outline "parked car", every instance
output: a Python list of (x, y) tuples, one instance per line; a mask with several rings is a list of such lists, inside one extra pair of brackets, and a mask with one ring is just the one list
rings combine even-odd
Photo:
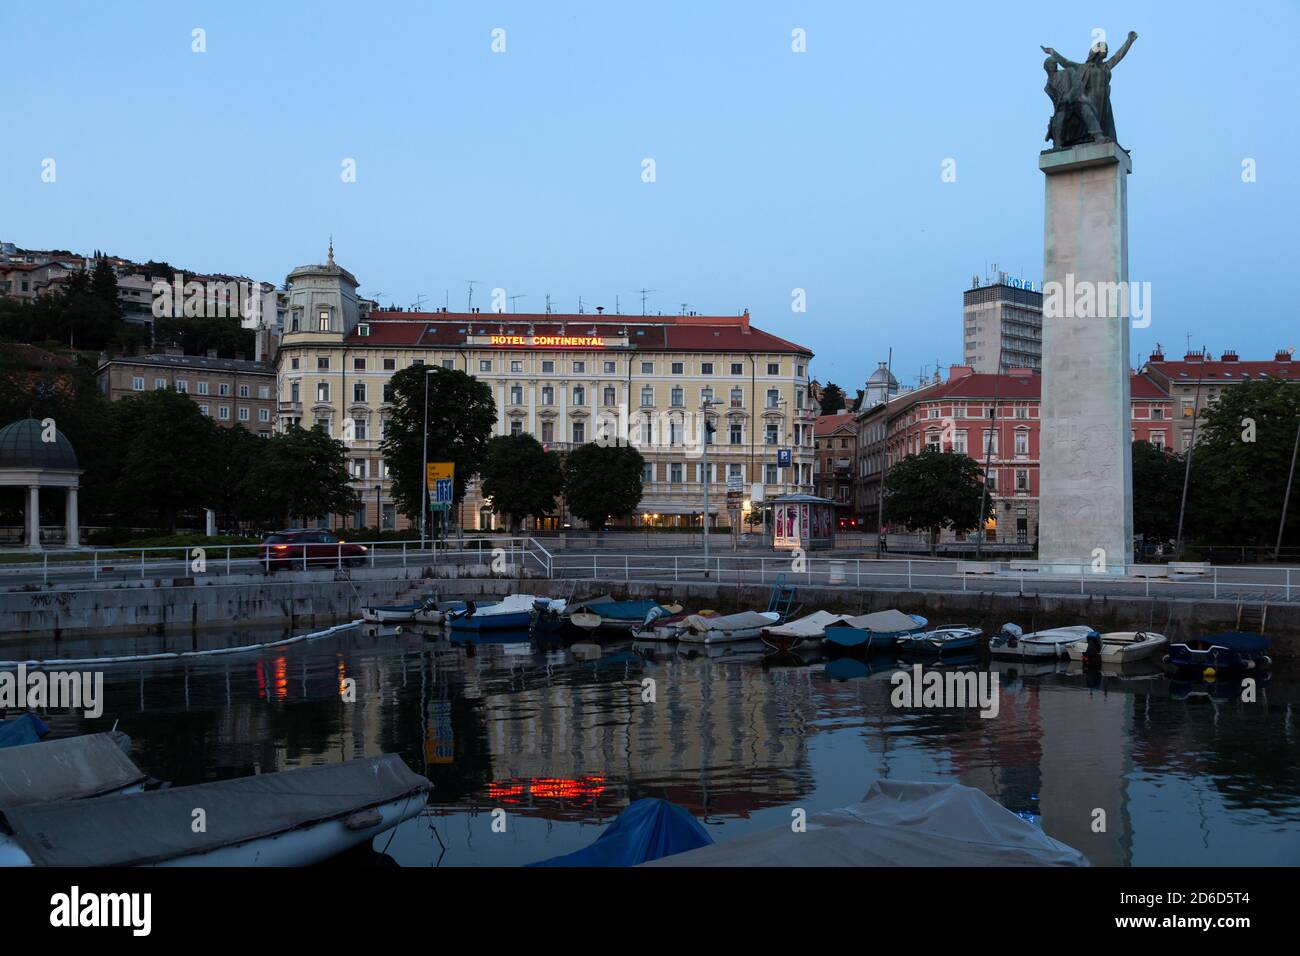
[(343, 541), (329, 531), (310, 529), (291, 529), (268, 535), (260, 546), (259, 560), (268, 572), (278, 569), (309, 566), (335, 566), (339, 565), (358, 566), (364, 564), (369, 550), (364, 546)]

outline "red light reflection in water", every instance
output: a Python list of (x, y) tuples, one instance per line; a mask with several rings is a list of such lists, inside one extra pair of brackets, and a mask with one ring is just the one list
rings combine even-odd
[(275, 660), (274, 665), (274, 673), (275, 677), (274, 681), (276, 698), (282, 700), (287, 697), (287, 659), (282, 656)]
[(526, 803), (530, 799), (556, 799), (568, 801), (580, 801), (592, 799), (604, 792), (606, 778), (602, 775), (588, 775), (578, 778), (560, 778), (536, 777), (521, 781), (495, 781), (490, 783), (488, 789), (489, 799), (497, 803), (516, 804)]

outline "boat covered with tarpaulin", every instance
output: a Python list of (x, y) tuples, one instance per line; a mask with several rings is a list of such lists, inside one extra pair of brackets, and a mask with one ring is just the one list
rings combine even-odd
[(888, 609), (845, 619), (827, 627), (825, 637), (826, 642), (840, 649), (878, 651), (894, 648), (900, 638), (924, 629), (928, 624), (927, 618), (916, 615), (910, 615), (895, 609)]
[(632, 866), (712, 844), (712, 838), (686, 809), (667, 801), (653, 798), (644, 798), (630, 803), (590, 846), (571, 853), (530, 864), (539, 867), (623, 867)]

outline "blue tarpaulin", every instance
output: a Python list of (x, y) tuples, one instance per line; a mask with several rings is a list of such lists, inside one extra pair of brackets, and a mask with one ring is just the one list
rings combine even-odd
[(0, 748), (20, 746), (40, 742), (49, 732), (48, 727), (36, 715), (28, 713), (12, 719), (0, 721)]
[(712, 838), (687, 810), (670, 802), (652, 798), (645, 798), (630, 804), (590, 846), (572, 853), (531, 864), (531, 866), (580, 867), (620, 867), (631, 866), (712, 844)]

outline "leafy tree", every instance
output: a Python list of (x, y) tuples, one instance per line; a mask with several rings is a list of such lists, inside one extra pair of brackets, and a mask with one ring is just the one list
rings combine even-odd
[(97, 262), (90, 279), (89, 292), (105, 306), (114, 320), (114, 324), (122, 319), (122, 310), (118, 295), (118, 284), (116, 275), (112, 267), (107, 260), (101, 258)]
[(428, 462), (451, 461), (455, 463), (454, 502), (462, 501), (466, 484), (482, 467), (496, 419), (496, 408), (490, 386), (461, 371), (416, 365), (395, 373), (389, 381), (391, 412), (386, 424), (382, 451), (390, 470), (394, 500), (403, 514), (419, 519), (424, 478), (421, 474), (424, 434), (426, 370), (428, 394)]
[(846, 402), (842, 389), (836, 384), (828, 382), (823, 391), (820, 404), (822, 415), (831, 415), (836, 414), (844, 410)]
[(181, 347), (186, 354), (203, 355), (209, 350), (216, 350), (220, 357), (233, 358), (237, 352), (251, 357), (254, 351), (255, 335), (254, 330), (242, 328), (238, 317), (178, 317), (168, 316), (155, 319), (154, 325), (154, 338), (156, 347), (171, 346)]
[(113, 494), (117, 515), (128, 520), (154, 519), (160, 525), (174, 532), (180, 513), (195, 513), (209, 505), (217, 483), (218, 426), (187, 396), (169, 389), (132, 395), (114, 404), (113, 439), (120, 449)]
[(603, 528), (609, 518), (620, 518), (632, 514), (641, 500), (643, 493), (642, 478), (645, 460), (636, 448), (627, 444), (609, 445), (588, 443), (580, 446), (567, 456), (564, 473), (564, 493), (569, 512), (594, 528)]
[[(1300, 417), (1300, 384), (1272, 378), (1245, 382), (1224, 391), (1214, 405), (1202, 412), (1192, 459), (1192, 475), (1188, 498), (1186, 523), (1200, 544), (1271, 545), (1275, 544)], [(1300, 497), (1293, 487), (1283, 545), (1300, 544)]]
[(992, 500), (984, 501), (984, 515), (980, 514), (983, 495), (982, 470), (976, 461), (964, 454), (927, 449), (919, 454), (906, 456), (887, 473), (884, 485), (886, 515), (891, 523), (900, 523), (913, 532), (923, 530), (929, 533), (931, 556), (936, 555), (939, 535), (943, 528), (966, 531), (976, 527), (993, 514)]
[(1132, 474), (1134, 531), (1149, 541), (1165, 542), (1175, 539), (1185, 467), (1185, 459), (1144, 441), (1134, 441), (1132, 447)]
[(554, 510), (556, 498), (563, 490), (563, 477), (558, 456), (545, 451), (540, 443), (529, 434), (496, 436), (489, 440), (481, 472), (481, 489), (484, 496), (491, 499), (491, 506), (495, 513), (509, 516), (511, 531), (516, 530), (524, 516), (541, 516)]
[(274, 517), (268, 510), (268, 502), (260, 493), (261, 488), (250, 488), (247, 479), (270, 446), (268, 440), (257, 437), (238, 423), (231, 427), (218, 427), (215, 440), (214, 485), (210, 506), (215, 509), (222, 524), (255, 523)]
[(319, 428), (307, 430), (292, 425), (284, 432), (265, 439), (253, 438), (261, 450), (254, 458), (248, 474), (237, 491), (237, 498), (248, 509), (250, 502), (261, 504), (257, 511), (259, 517), (268, 517), (281, 527), (287, 526), (293, 517), (308, 518), (330, 514), (346, 514), (354, 510), (360, 499), (350, 483), (347, 467), (347, 448), (342, 442), (332, 438)]

